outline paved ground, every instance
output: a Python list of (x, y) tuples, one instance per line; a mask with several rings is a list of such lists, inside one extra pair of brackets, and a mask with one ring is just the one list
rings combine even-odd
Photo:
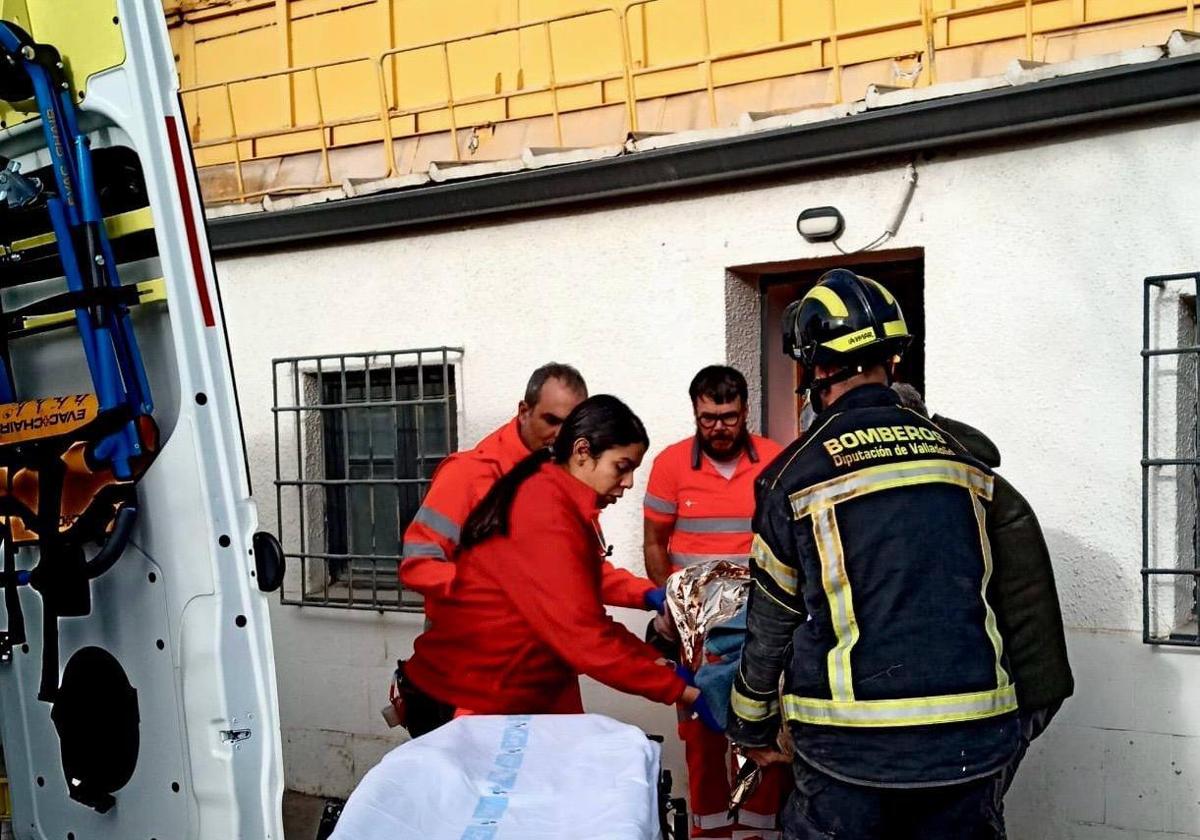
[(315, 840), (325, 800), (321, 798), (307, 795), (288, 790), (284, 792), (283, 805), (283, 816), (285, 840)]

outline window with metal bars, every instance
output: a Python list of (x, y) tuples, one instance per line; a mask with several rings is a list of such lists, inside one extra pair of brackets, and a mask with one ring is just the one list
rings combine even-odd
[(377, 353), (280, 358), (273, 361), (278, 528), (290, 566), (281, 591), (282, 603), (356, 609), (420, 611), (422, 599), (398, 585), (397, 570), (405, 529), (415, 514), (437, 464), (457, 447), (458, 404), (456, 366), (462, 355), (459, 348), (440, 347)]
[(1142, 527), (1143, 641), (1150, 644), (1200, 647), (1200, 628), (1196, 622), (1200, 605), (1200, 475), (1200, 313), (1197, 308), (1200, 272), (1149, 277), (1144, 280), (1143, 329)]

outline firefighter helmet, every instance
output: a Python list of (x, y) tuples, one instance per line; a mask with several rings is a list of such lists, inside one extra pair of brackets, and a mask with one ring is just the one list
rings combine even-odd
[[(824, 274), (813, 288), (786, 308), (783, 318), (783, 351), (804, 366), (804, 380), (800, 387), (818, 390), (852, 375), (865, 367), (898, 359), (911, 340), (899, 303), (887, 289), (877, 282), (845, 269), (834, 269)], [(816, 365), (841, 369), (842, 374), (815, 380)]]

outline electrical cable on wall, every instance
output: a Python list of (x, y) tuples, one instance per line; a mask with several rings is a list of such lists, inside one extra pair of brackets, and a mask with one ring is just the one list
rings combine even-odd
[(872, 250), (882, 245), (894, 237), (898, 231), (903, 221), (914, 194), (917, 183), (917, 173), (914, 160), (907, 165), (904, 172), (905, 190), (893, 214), (889, 223), (882, 234), (866, 245), (854, 250), (843, 250), (836, 240), (831, 243), (843, 256)]

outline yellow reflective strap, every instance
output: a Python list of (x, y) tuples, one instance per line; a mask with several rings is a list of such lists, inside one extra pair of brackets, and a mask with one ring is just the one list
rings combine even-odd
[(1010, 684), (993, 690), (961, 694), (913, 698), (863, 701), (841, 701), (802, 697), (790, 694), (783, 696), (783, 712), (787, 719), (807, 724), (849, 727), (895, 727), (950, 723), (990, 718), (1016, 711), (1017, 707), (1015, 688)]
[(876, 337), (875, 331), (873, 327), (866, 328), (841, 336), (822, 342), (822, 346), (836, 352), (849, 352), (857, 348), (870, 344)]
[[(136, 232), (153, 229), (153, 218), (150, 208), (146, 207), (105, 218), (105, 227), (110, 239), (116, 239)], [(12, 251), (22, 251), (52, 244), (57, 240), (53, 232), (14, 241), (11, 246)]]
[(883, 285), (872, 279), (867, 277), (861, 277), (861, 279), (875, 288), (884, 298), (889, 305), (894, 305), (896, 302), (894, 297)]
[(805, 612), (798, 610), (793, 606), (784, 603), (777, 595), (773, 593), (763, 584), (761, 580), (754, 580), (753, 582), (758, 591), (764, 595), (777, 605), (787, 611), (798, 616), (806, 616)]
[(854, 611), (852, 595), (845, 565), (844, 553), (834, 510), (825, 507), (814, 517), (813, 528), (821, 563), (823, 587), (830, 606), (831, 619), (837, 642), (827, 655), (827, 667), (831, 694), (836, 700), (853, 701), (854, 695), (851, 661), (851, 652), (859, 637), (859, 629)]
[(984, 567), (984, 571), (981, 590), (981, 597), (985, 610), (985, 629), (992, 644), (995, 656), (995, 665), (998, 687), (1009, 685), (1009, 676), (1002, 664), (1003, 650), (1003, 640), (998, 630), (996, 617), (987, 597), (987, 591), (993, 571), (993, 562), (989, 539), (987, 538), (986, 511), (978, 497), (972, 496), (979, 531)]
[(778, 712), (778, 705), (776, 701), (758, 700), (742, 694), (735, 686), (731, 692), (731, 707), (735, 715), (742, 720), (756, 722), (768, 719)]
[(804, 300), (811, 299), (816, 300), (825, 307), (831, 316), (841, 318), (848, 317), (849, 313), (844, 301), (834, 292), (827, 287), (818, 285), (809, 290), (804, 296)]
[(821, 508), (835, 505), (852, 498), (892, 488), (932, 483), (948, 483), (966, 488), (985, 499), (990, 499), (992, 494), (993, 477), (974, 467), (959, 462), (942, 459), (928, 459), (865, 468), (810, 487), (789, 496), (795, 519), (799, 520)]
[[(75, 317), (74, 310), (27, 317), (22, 320), (19, 329), (33, 329), (71, 322)], [(139, 305), (166, 300), (165, 282), (163, 278), (158, 278), (137, 283)]]
[(779, 588), (789, 595), (797, 595), (799, 579), (797, 571), (783, 563), (776, 557), (770, 547), (757, 533), (751, 545), (751, 556), (756, 566), (764, 571)]

